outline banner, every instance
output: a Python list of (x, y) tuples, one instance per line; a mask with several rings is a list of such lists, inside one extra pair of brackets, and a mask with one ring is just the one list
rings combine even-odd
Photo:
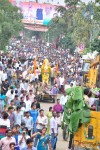
[(1, 139), (6, 136), (7, 125), (6, 127), (6, 125), (4, 126), (0, 126), (0, 139)]
[(12, 4), (17, 6), (17, 7), (21, 8), (21, 13), (22, 11), (23, 17), (22, 21), (23, 23), (32, 24), (36, 24), (43, 25), (47, 26), (52, 19), (53, 18), (58, 15), (57, 10), (56, 12), (56, 7), (55, 5), (47, 4), (43, 4), (32, 2), (21, 2), (20, 0), (18, 1), (14, 0), (10, 0), (10, 1)]

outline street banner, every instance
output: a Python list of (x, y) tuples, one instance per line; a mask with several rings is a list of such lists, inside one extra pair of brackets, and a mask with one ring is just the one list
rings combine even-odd
[(47, 4), (32, 2), (23, 2), (19, 0), (20, 1), (13, 0), (9, 0), (12, 4), (20, 8), (23, 15), (23, 17), (22, 22), (28, 24), (36, 24), (43, 25), (47, 26), (53, 18), (57, 16), (58, 15), (59, 15), (56, 10), (56, 6), (51, 4)]

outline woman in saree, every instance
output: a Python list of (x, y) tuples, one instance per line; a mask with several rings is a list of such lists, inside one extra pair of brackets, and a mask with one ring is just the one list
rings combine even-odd
[(47, 149), (52, 150), (51, 144), (50, 141), (50, 136), (51, 135), (47, 134), (46, 135), (47, 129), (46, 127), (43, 127), (41, 133), (39, 133), (39, 132), (32, 135), (32, 137), (33, 139), (36, 135), (38, 139), (37, 150), (49, 150)]

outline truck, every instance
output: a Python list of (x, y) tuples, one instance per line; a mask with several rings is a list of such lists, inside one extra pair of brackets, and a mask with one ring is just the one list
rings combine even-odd
[(93, 60), (89, 60), (87, 64), (87, 62), (83, 64), (85, 65), (83, 66), (88, 66), (90, 67), (86, 67), (89, 69), (85, 70), (84, 77), (84, 81), (86, 86), (90, 88), (94, 88), (96, 86), (100, 88), (100, 55), (99, 55)]
[(74, 146), (74, 150), (100, 150), (100, 112), (92, 111), (90, 113), (90, 122), (86, 124), (85, 123), (81, 125), (83, 126), (79, 127), (78, 131), (75, 133), (74, 134), (73, 144)]
[[(100, 150), (100, 135), (99, 131), (100, 125), (100, 112), (94, 111), (90, 111), (90, 122), (88, 123), (83, 123), (80, 128), (79, 126), (77, 133), (76, 131), (74, 134), (73, 142), (74, 148), (74, 150)], [(86, 87), (93, 88), (97, 87), (100, 88), (100, 55), (99, 55), (93, 60), (89, 61), (90, 65), (88, 66), (90, 66), (88, 71), (84, 75)]]
[[(71, 138), (69, 141), (69, 145), (71, 145), (71, 150), (100, 150), (100, 135), (99, 131), (100, 125), (100, 112), (95, 109), (93, 112), (92, 108), (89, 108), (84, 99), (83, 94), (85, 89), (88, 89), (93, 88), (96, 86), (100, 87), (100, 55), (98, 55), (94, 60), (88, 61), (90, 67), (89, 68), (84, 74), (86, 78), (85, 85), (86, 83), (86, 87), (85, 88), (80, 86), (81, 87), (76, 87), (69, 89), (66, 90), (67, 94), (69, 97), (67, 103), (65, 104), (63, 122), (63, 130), (64, 132), (64, 127), (66, 127), (64, 135), (64, 139), (67, 140), (70, 132)], [(100, 90), (99, 92), (99, 99), (100, 97)], [(85, 63), (87, 63), (86, 61)]]

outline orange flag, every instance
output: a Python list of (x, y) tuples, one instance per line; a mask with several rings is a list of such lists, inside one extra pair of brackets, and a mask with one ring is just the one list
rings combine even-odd
[(34, 75), (36, 75), (36, 67), (37, 69), (36, 57), (33, 62), (34, 70)]
[(59, 70), (58, 66), (58, 62), (56, 65), (56, 75), (57, 75)]

